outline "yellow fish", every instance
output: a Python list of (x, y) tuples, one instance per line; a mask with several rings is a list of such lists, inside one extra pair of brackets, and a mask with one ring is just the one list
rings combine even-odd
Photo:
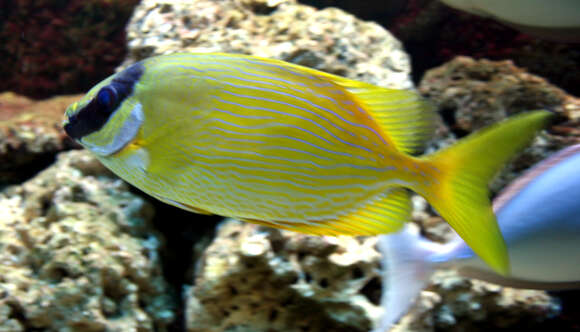
[(145, 59), (104, 80), (66, 110), (65, 130), (70, 136), (95, 154), (103, 164), (126, 181), (164, 202), (194, 212), (216, 214), (306, 233), (324, 235), (369, 235), (398, 231), (410, 217), (409, 188), (425, 197), (480, 257), (501, 274), (510, 270), (506, 248), (490, 205), (487, 182), (514, 153), (524, 147), (547, 122), (550, 112), (538, 111), (520, 115), (465, 139), (448, 149), (423, 157), (410, 156), (430, 138), (437, 114), (414, 92), (383, 88), (281, 61), (234, 54), (172, 54)]

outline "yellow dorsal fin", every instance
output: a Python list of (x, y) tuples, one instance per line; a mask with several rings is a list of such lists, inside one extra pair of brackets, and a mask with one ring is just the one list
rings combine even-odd
[(385, 135), (398, 151), (411, 154), (421, 152), (427, 142), (431, 139), (436, 128), (438, 116), (435, 109), (416, 92), (408, 90), (389, 89), (331, 74), (314, 69), (271, 59), (261, 59), (266, 62), (288, 67), (332, 82), (350, 92), (358, 102), (375, 120)]
[(355, 89), (351, 90), (360, 101), (365, 106), (365, 110), (370, 113), (380, 127), (399, 151), (412, 154), (420, 152), (424, 149), (425, 145), (432, 137), (436, 128), (437, 114), (434, 107), (430, 105), (419, 95), (415, 92), (406, 90), (400, 90), (381, 88), (372, 86), (369, 88)]
[(411, 207), (408, 190), (398, 188), (380, 196), (368, 204), (346, 215), (334, 220), (294, 222), (275, 221), (271, 221), (248, 219), (241, 219), (248, 222), (310, 234), (317, 235), (352, 235), (356, 236), (361, 235), (374, 235), (395, 232), (401, 228), (405, 222), (410, 221)]
[(333, 80), (353, 94), (366, 111), (371, 114), (386, 135), (399, 151), (406, 153), (414, 153), (421, 152), (425, 145), (433, 136), (437, 121), (437, 114), (432, 106), (416, 92), (408, 90), (401, 90), (385, 88), (340, 77), (333, 76)]

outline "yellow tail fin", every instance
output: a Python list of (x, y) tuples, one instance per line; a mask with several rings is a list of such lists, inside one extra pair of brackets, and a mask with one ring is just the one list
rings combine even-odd
[(488, 184), (491, 179), (510, 158), (529, 143), (538, 131), (545, 127), (552, 113), (546, 111), (535, 111), (520, 114), (471, 135), (449, 148), (422, 158), (426, 163), (427, 168), (432, 170), (436, 181), (422, 188), (428, 201), (455, 230), (480, 258), (501, 274), (509, 274), (509, 260), (506, 246), (490, 204)]

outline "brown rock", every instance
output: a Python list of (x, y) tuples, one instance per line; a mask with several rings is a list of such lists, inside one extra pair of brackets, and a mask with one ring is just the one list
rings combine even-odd
[(571, 120), (580, 120), (580, 100), (568, 95), (562, 90), (552, 85), (544, 79), (535, 75), (527, 73), (524, 69), (517, 67), (509, 60), (503, 61), (476, 60), (466, 57), (458, 57), (444, 65), (427, 72), (420, 84), (419, 90), (443, 111), (452, 113), (455, 120), (452, 129), (471, 132), (500, 120), (510, 115), (525, 111), (545, 108), (559, 113)]
[(24, 179), (39, 171), (53, 161), (55, 153), (73, 148), (77, 145), (65, 135), (61, 125), (63, 118), (64, 111), (69, 104), (80, 98), (80, 95), (57, 97), (42, 101), (36, 101), (11, 93), (1, 93), (0, 99), (0, 183), (14, 183)]

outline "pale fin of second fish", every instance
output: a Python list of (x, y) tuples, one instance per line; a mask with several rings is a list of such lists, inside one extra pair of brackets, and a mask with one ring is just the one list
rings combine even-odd
[(373, 332), (385, 332), (390, 330), (411, 307), (419, 295), (421, 291), (427, 284), (434, 270), (434, 265), (429, 257), (442, 249), (443, 245), (430, 242), (421, 238), (412, 225), (408, 225), (398, 233), (379, 236), (378, 247), (383, 256), (382, 260), (383, 288), (381, 304), (385, 311), (377, 327)]
[(410, 219), (411, 207), (409, 193), (406, 189), (398, 188), (376, 198), (369, 203), (340, 218), (333, 220), (294, 222), (258, 220), (242, 218), (242, 220), (253, 223), (316, 235), (373, 235), (396, 232)]

